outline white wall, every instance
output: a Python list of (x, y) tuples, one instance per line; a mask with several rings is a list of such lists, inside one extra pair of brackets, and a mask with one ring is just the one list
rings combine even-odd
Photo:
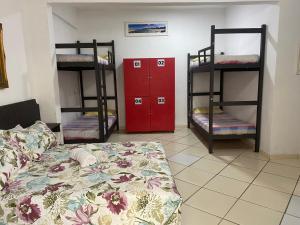
[(41, 1), (29, 0), (25, 2), (16, 0), (2, 0), (0, 10), (0, 20), (4, 25), (4, 42), (7, 60), (7, 69), (10, 88), (0, 90), (0, 105), (10, 103), (16, 102), (32, 98), (36, 99), (40, 106), (42, 120), (49, 122), (55, 122), (60, 121), (59, 106), (59, 101), (57, 93), (57, 79), (55, 67), (56, 63), (53, 57), (53, 50), (51, 38), (51, 29), (52, 16), (48, 13), (52, 10), (47, 5), (45, 1)]
[[(53, 7), (53, 22), (55, 39), (55, 43), (73, 43), (78, 40), (77, 15), (77, 11), (74, 7), (61, 6), (59, 7)], [(79, 84), (78, 73), (74, 72), (64, 71), (58, 71), (59, 94), (61, 107), (80, 107), (80, 89)], [(62, 113), (62, 123), (65, 124), (77, 117), (80, 114), (76, 113)], [(72, 54), (76, 53), (76, 49), (62, 49), (57, 51), (57, 53), (64, 54)]]
[(29, 99), (31, 98), (31, 94), (29, 85), (29, 81), (27, 63), (25, 49), (24, 36), (23, 32), (24, 26), (22, 19), (21, 9), (18, 4), (18, 2), (12, 0), (3, 5), (1, 2), (0, 13), (0, 21), (3, 25), (4, 39), (4, 45), (6, 57), (6, 66), (9, 84), (9, 88), (4, 89), (0, 89), (0, 105), (2, 105), (16, 102)]
[[(272, 110), (273, 104), (273, 92), (275, 87), (276, 65), (276, 54), (278, 38), (278, 27), (279, 7), (277, 4), (271, 5), (249, 5), (231, 6), (226, 9), (226, 27), (230, 27), (234, 28), (241, 27), (259, 27), (263, 24), (267, 25), (266, 53), (265, 62), (264, 85), (263, 99), (262, 120), (261, 149), (270, 154), (271, 146), (271, 138), (272, 126), (271, 128), (273, 112)], [(258, 72), (234, 72), (225, 76), (225, 94), (224, 98), (227, 100), (256, 100), (257, 96)], [(226, 54), (259, 54), (260, 44), (260, 35), (254, 34), (241, 34), (237, 35), (228, 35), (227, 38)], [(243, 106), (239, 107), (228, 107), (225, 109), (237, 117), (244, 120), (250, 121), (254, 123), (256, 119), (256, 107), (248, 106)]]
[[(123, 78), (122, 62), (123, 58), (142, 57), (176, 57), (176, 125), (186, 124), (186, 89), (187, 53), (190, 52), (196, 54), (197, 50), (208, 46), (210, 38), (210, 25), (215, 24), (220, 27), (224, 26), (224, 8), (210, 8), (188, 9), (170, 8), (140, 7), (136, 8), (132, 7), (128, 8), (124, 7), (118, 9), (109, 7), (102, 10), (89, 10), (79, 11), (79, 30), (78, 32), (80, 41), (91, 41), (94, 37), (99, 41), (106, 41), (115, 40), (116, 48), (116, 60), (118, 81), (120, 120), (121, 126), (124, 126), (124, 101)], [(150, 21), (148, 20), (163, 21), (168, 21), (169, 27), (169, 36), (149, 37), (125, 37), (124, 28), (124, 22), (129, 21)], [(95, 84), (90, 80), (85, 87), (87, 88), (89, 93), (95, 91)], [(203, 81), (202, 88), (207, 89), (206, 81)], [(93, 78), (93, 73), (90, 77)]]
[(30, 88), (32, 93), (32, 97), (36, 99), (40, 106), (41, 118), (46, 122), (60, 122), (60, 105), (58, 91), (58, 85), (55, 54), (52, 13), (52, 9), (44, 1), (28, 0), (26, 1), (18, 1), (18, 3), (22, 8), (22, 20), (24, 24), (24, 34), (26, 57), (28, 64), (28, 73), (30, 77)]
[(300, 0), (285, 0), (280, 2), (279, 34), (278, 38), (277, 55), (276, 80), (275, 81), (273, 115), (273, 123), (271, 137), (272, 141), (271, 152), (272, 155), (280, 155), (285, 154), (293, 155), (297, 154), (300, 155), (300, 134), (299, 130), (300, 120), (300, 103), (299, 99), (300, 93), (300, 76), (296, 74), (297, 62), (300, 45), (300, 28), (299, 24), (300, 18)]

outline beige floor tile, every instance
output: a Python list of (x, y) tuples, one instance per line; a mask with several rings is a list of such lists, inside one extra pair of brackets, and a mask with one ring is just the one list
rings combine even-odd
[(108, 142), (121, 142), (123, 141), (119, 138), (114, 136), (113, 137), (111, 136), (108, 140)]
[(235, 198), (228, 196), (212, 191), (202, 188), (187, 201), (186, 204), (196, 208), (212, 214), (220, 217), (224, 217), (229, 210), (236, 201), (236, 198)]
[(139, 135), (134, 137), (134, 141), (147, 142), (152, 141), (154, 138), (152, 136), (143, 134), (144, 135)]
[(163, 147), (166, 146), (166, 145), (172, 143), (169, 141), (156, 139), (152, 139), (154, 140), (150, 140), (152, 141), (161, 143), (163, 146)]
[(250, 203), (240, 200), (233, 206), (233, 207), (226, 216), (225, 219), (227, 219), (241, 225), (279, 225), (282, 217), (282, 213), (263, 207)]
[(123, 134), (125, 135), (121, 138), (124, 138), (123, 142), (128, 141), (135, 141), (137, 136), (138, 137), (141, 135), (137, 134)]
[(297, 180), (300, 174), (300, 168), (294, 167), (289, 166), (275, 163), (269, 162), (263, 170), (264, 172), (269, 173), (286, 177), (292, 178)]
[(192, 129), (189, 135), (193, 136), (194, 137), (198, 137), (199, 135), (199, 134), (196, 130), (196, 132), (193, 130)]
[(250, 183), (251, 182), (253, 181), (259, 172), (259, 171), (254, 170), (237, 166), (233, 165), (230, 165), (221, 171), (220, 175), (231, 178), (246, 182)]
[(190, 146), (195, 144), (199, 142), (199, 139), (191, 136), (190, 135), (188, 136), (183, 137), (179, 139), (178, 139), (175, 141), (174, 142), (182, 144), (190, 145)]
[(238, 198), (239, 198), (249, 185), (249, 183), (244, 182), (229, 178), (218, 175), (219, 176), (214, 177), (209, 183), (204, 186), (205, 188), (218, 192), (228, 195)]
[(224, 220), (220, 221), (222, 222), (218, 224), (221, 225), (236, 225), (236, 223), (231, 222), (227, 220), (222, 219)]
[(221, 220), (222, 219), (217, 217), (202, 211), (196, 209), (192, 207), (188, 206), (184, 204), (181, 208), (182, 214), (182, 225), (217, 225)]
[(191, 183), (195, 185), (202, 186), (206, 184), (213, 176), (215, 176), (214, 174), (205, 172), (206, 171), (200, 171), (200, 170), (189, 167), (188, 167), (176, 175), (175, 178)]
[(174, 176), (180, 172), (184, 169), (186, 168), (186, 166), (170, 161), (168, 161), (171, 171), (172, 175)]
[(203, 149), (207, 149), (206, 150), (208, 153), (208, 148), (207, 147), (202, 141), (202, 140), (199, 139), (199, 140), (200, 141), (195, 144), (191, 146), (201, 148)]
[(200, 157), (188, 154), (186, 154), (182, 152), (179, 153), (168, 158), (169, 161), (171, 161), (184, 165), (189, 166), (194, 163), (200, 159)]
[(299, 167), (300, 167), (300, 159), (271, 159), (271, 161), (277, 163), (290, 166)]
[(199, 160), (191, 166), (193, 168), (202, 170), (207, 172), (216, 174), (220, 172), (226, 165), (228, 164), (215, 161), (202, 158), (202, 159)]
[(228, 156), (235, 157), (235, 158), (239, 156), (244, 152), (245, 152), (245, 151), (238, 149), (219, 149), (215, 150), (213, 154), (217, 156)]
[(287, 214), (285, 214), (281, 223), (281, 225), (299, 225), (300, 223), (300, 219), (299, 217), (295, 217)]
[(220, 155), (216, 155), (214, 152), (213, 154), (209, 154), (204, 157), (205, 158), (211, 160), (217, 161), (220, 162), (229, 163), (233, 161), (236, 157), (237, 156), (230, 156)]
[(300, 197), (295, 195), (294, 194), (290, 200), (289, 205), (286, 211), (287, 214), (300, 218)]
[(239, 156), (239, 157), (235, 159), (232, 163), (234, 165), (241, 166), (239, 167), (244, 167), (249, 169), (260, 170), (266, 165), (267, 161), (260, 160), (256, 159), (243, 157)]
[(160, 133), (154, 132), (156, 133), (146, 133), (142, 135), (146, 137), (146, 138), (153, 139), (157, 138), (163, 135), (169, 134), (173, 134), (171, 133)]
[(204, 149), (197, 147), (191, 146), (187, 148), (183, 151), (183, 153), (192, 155), (200, 157), (202, 157), (209, 154), (207, 150), (205, 149)]
[(170, 141), (174, 141), (181, 138), (181, 137), (174, 135), (176, 134), (171, 134), (165, 133), (167, 134), (161, 134), (161, 135), (156, 137), (156, 139)]
[(300, 196), (300, 182), (298, 182), (298, 183), (293, 194), (299, 196)]
[(268, 188), (279, 191), (284, 192), (290, 194), (292, 193), (296, 184), (296, 180), (295, 180), (288, 178), (267, 173), (261, 172), (258, 176), (254, 181), (253, 184), (254, 184)]
[(241, 199), (248, 201), (252, 203), (256, 204), (275, 210), (279, 211), (284, 212), (288, 204), (290, 197), (290, 195), (282, 192), (280, 192), (263, 187), (254, 185), (251, 185), (242, 196)]
[(174, 131), (174, 135), (178, 136), (179, 137), (183, 137), (188, 135), (192, 133), (193, 132), (189, 129), (179, 129)]
[(178, 191), (183, 199), (183, 201), (185, 201), (193, 194), (198, 190), (200, 189), (200, 187), (183, 181), (176, 179), (175, 180), (175, 181)]
[(128, 140), (129, 135), (125, 134), (124, 134), (114, 133), (116, 134), (112, 134), (109, 139), (108, 141), (111, 142), (123, 142)]
[(188, 145), (178, 144), (180, 143), (172, 143), (174, 142), (164, 145), (165, 152), (167, 157), (173, 156), (174, 155), (180, 152), (189, 147)]
[(244, 153), (243, 152), (241, 156), (244, 157), (246, 157), (256, 159), (264, 160), (268, 161), (269, 159), (269, 157), (265, 154), (261, 152), (248, 151)]

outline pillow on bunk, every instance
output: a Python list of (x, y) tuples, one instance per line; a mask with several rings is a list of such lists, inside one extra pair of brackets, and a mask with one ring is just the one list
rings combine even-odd
[[(208, 114), (209, 112), (209, 108), (207, 107), (196, 107), (198, 108), (194, 108), (193, 111), (194, 114)], [(222, 111), (218, 106), (214, 106), (213, 108), (213, 112), (214, 114), (218, 114), (223, 113), (223, 109)]]
[[(98, 112), (86, 112), (85, 115), (88, 116), (98, 116)], [(115, 110), (108, 110), (108, 116), (114, 116), (115, 114)]]
[(34, 160), (39, 159), (40, 156), (44, 151), (56, 146), (57, 144), (56, 137), (54, 133), (50, 130), (46, 124), (41, 121), (37, 121), (35, 124), (25, 129), (19, 130), (14, 130), (6, 131), (6, 135), (9, 140), (9, 144), (20, 151), (30, 159)]
[(102, 58), (106, 60), (110, 59), (109, 58), (108, 54), (104, 54), (100, 56)]
[[(191, 61), (194, 63), (198, 63), (199, 62), (199, 58), (197, 57), (193, 58)], [(200, 57), (200, 62), (203, 63), (204, 61), (204, 57)], [(209, 58), (207, 55), (206, 60), (208, 62), (209, 62)]]
[(108, 55), (103, 55), (105, 56), (98, 56), (98, 62), (102, 64), (108, 65), (109, 64), (108, 59)]
[(98, 116), (98, 112), (87, 112), (83, 115), (88, 116)]

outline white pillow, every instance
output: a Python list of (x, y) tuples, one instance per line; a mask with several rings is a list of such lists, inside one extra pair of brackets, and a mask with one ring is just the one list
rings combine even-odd
[(78, 161), (79, 162), (81, 167), (86, 167), (95, 164), (97, 161), (96, 157), (90, 153), (86, 150), (82, 148), (76, 148), (74, 149), (73, 149), (70, 155), (70, 157), (74, 160)]

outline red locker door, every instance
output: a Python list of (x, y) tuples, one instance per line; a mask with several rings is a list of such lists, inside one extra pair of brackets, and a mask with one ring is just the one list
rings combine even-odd
[(125, 96), (148, 96), (150, 92), (149, 91), (149, 63), (148, 59), (125, 59), (123, 60), (124, 70), (125, 94)]
[(173, 58), (154, 58), (149, 60), (150, 83), (150, 89), (151, 95), (159, 95), (162, 93), (170, 93), (170, 94), (174, 93), (175, 77), (175, 59)]
[(126, 129), (128, 132), (149, 131), (150, 131), (150, 101), (149, 97), (135, 96), (133, 97), (129, 96), (131, 97), (126, 97), (125, 104), (126, 102)]
[(175, 58), (157, 58), (155, 59), (150, 59), (149, 67), (150, 75), (150, 84), (151, 106), (151, 129), (161, 131), (174, 131), (175, 127), (175, 65)]
[(156, 131), (174, 131), (175, 127), (174, 122), (174, 97), (169, 94), (160, 94), (162, 95), (157, 95), (151, 96), (151, 130)]

